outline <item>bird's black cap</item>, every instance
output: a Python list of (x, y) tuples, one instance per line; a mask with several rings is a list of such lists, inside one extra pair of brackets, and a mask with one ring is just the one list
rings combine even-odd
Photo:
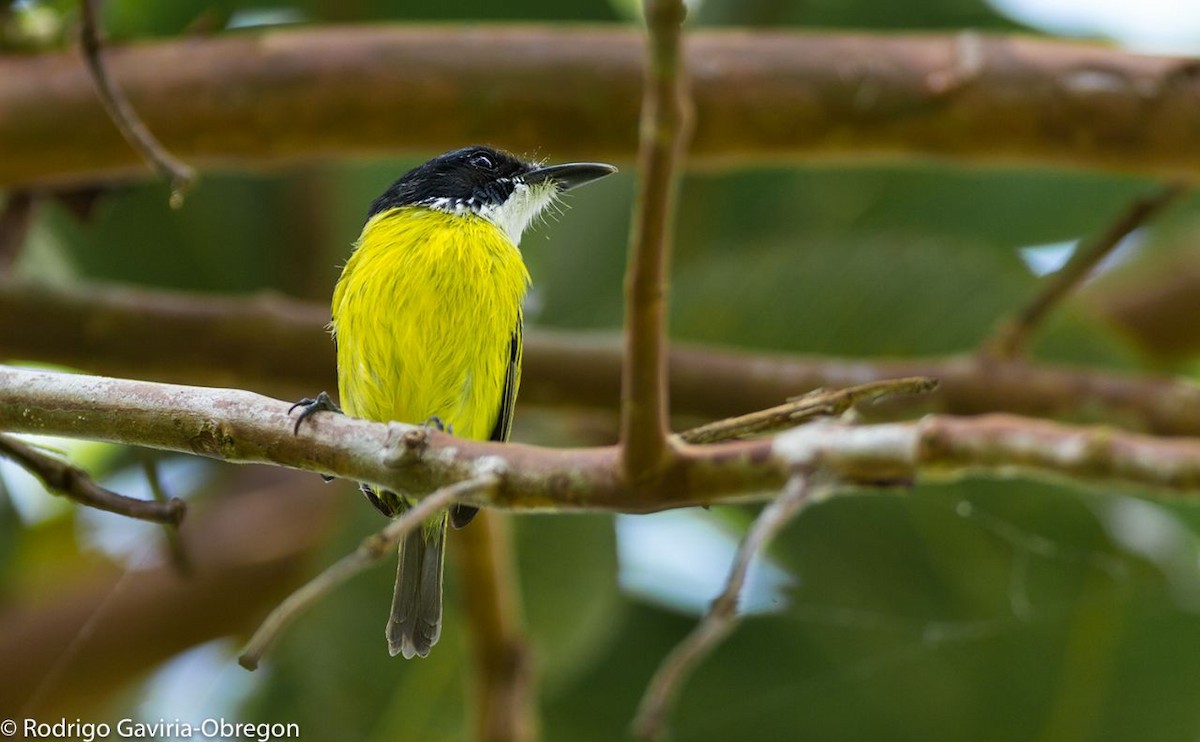
[(385, 211), (402, 206), (425, 205), (452, 208), (461, 206), (481, 208), (487, 205), (501, 206), (511, 195), (519, 182), (532, 186), (551, 179), (560, 190), (568, 190), (617, 171), (614, 166), (597, 163), (573, 163), (543, 167), (525, 162), (508, 152), (483, 145), (475, 145), (442, 154), (407, 172), (396, 181), (371, 206), (368, 218)]

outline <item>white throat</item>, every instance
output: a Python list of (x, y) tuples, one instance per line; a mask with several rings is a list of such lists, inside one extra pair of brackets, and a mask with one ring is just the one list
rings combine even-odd
[(505, 232), (514, 245), (519, 245), (522, 234), (529, 225), (542, 211), (554, 201), (557, 195), (557, 187), (551, 182), (530, 186), (518, 180), (512, 193), (504, 203), (499, 205), (487, 204), (477, 210), (478, 215), (494, 224)]

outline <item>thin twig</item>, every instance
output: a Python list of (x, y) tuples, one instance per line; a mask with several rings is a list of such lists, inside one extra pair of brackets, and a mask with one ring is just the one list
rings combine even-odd
[(0, 274), (7, 273), (15, 262), (25, 242), (37, 210), (38, 199), (32, 191), (18, 190), (10, 193), (3, 211), (0, 215)]
[(531, 650), (522, 620), (521, 599), (510, 516), (493, 510), (485, 510), (479, 514), (469, 527), (456, 532), (455, 554), (459, 557), (460, 592), (468, 621), (473, 659), (473, 705), (475, 709), (475, 739), (483, 741), (529, 742), (539, 737), (536, 683)]
[(68, 498), (87, 506), (141, 520), (178, 525), (184, 516), (186, 507), (183, 501), (174, 499), (161, 503), (126, 497), (99, 486), (82, 470), (56, 457), (43, 452), (20, 440), (8, 435), (0, 435), (0, 457), (8, 458), (40, 480), (48, 491)]
[(173, 208), (180, 208), (187, 190), (194, 184), (196, 173), (190, 166), (171, 155), (165, 149), (139, 117), (124, 94), (112, 79), (102, 59), (97, 17), (99, 0), (81, 0), (82, 21), (81, 28), (81, 43), (85, 59), (100, 98), (111, 119), (128, 142), (169, 184), (171, 190), (170, 203)]
[(668, 440), (666, 300), (671, 251), (671, 233), (680, 164), (690, 128), (680, 40), (686, 9), (682, 0), (647, 0), (645, 4), (649, 51), (644, 80), (638, 166), (640, 191), (635, 214), (626, 282), (625, 357), (622, 374), (621, 437), (625, 475), (635, 481), (660, 469), (670, 455)]
[(1010, 316), (1002, 319), (981, 346), (982, 353), (989, 357), (1011, 359), (1023, 353), (1034, 334), (1052, 311), (1088, 277), (1099, 263), (1121, 244), (1124, 239), (1176, 201), (1189, 190), (1189, 186), (1180, 182), (1165, 184), (1152, 194), (1138, 198), (1101, 234), (1088, 244), (1079, 246), (1063, 267), (1047, 278), (1030, 301)]
[(679, 434), (680, 439), (689, 444), (708, 444), (766, 434), (793, 427), (813, 418), (840, 415), (861, 402), (873, 401), (888, 395), (927, 393), (937, 388), (938, 380), (928, 377), (911, 377), (899, 379), (876, 381), (836, 390), (818, 389), (791, 400), (786, 404), (736, 417), (729, 418), (693, 428)]
[(751, 562), (767, 545), (777, 532), (795, 516), (808, 499), (812, 489), (809, 477), (798, 473), (789, 481), (782, 494), (763, 509), (741, 543), (723, 590), (712, 603), (709, 610), (689, 635), (673, 649), (660, 665), (645, 691), (633, 724), (634, 733), (641, 738), (656, 739), (662, 736), (671, 706), (681, 687), (695, 667), (735, 628), (741, 617), (736, 610)]
[(256, 669), (263, 655), (293, 620), (336, 587), (391, 553), (400, 539), (438, 511), (447, 508), (459, 499), (497, 486), (499, 479), (495, 474), (487, 474), (447, 486), (427, 496), (381, 531), (364, 539), (356, 550), (332, 565), (289, 596), (268, 615), (245, 646), (238, 663), (248, 670)]
[[(190, 576), (194, 574), (194, 566), (183, 541), (177, 524), (166, 523), (164, 529), (172, 564), (179, 573), (184, 576)], [(143, 469), (150, 489), (156, 502), (163, 503), (170, 502), (168, 497), (162, 484), (156, 460), (146, 455), (142, 460)]]

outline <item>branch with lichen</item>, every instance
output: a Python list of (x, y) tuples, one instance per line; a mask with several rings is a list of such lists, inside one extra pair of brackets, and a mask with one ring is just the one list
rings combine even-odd
[(460, 481), (495, 473), (500, 484), (463, 499), (469, 504), (521, 511), (550, 510), (642, 513), (680, 507), (773, 499), (798, 465), (818, 476), (834, 491), (923, 480), (937, 481), (974, 476), (1009, 477), (1017, 475), (1089, 486), (1130, 486), (1189, 496), (1200, 494), (1200, 440), (1139, 435), (1105, 427), (1071, 426), (1009, 415), (985, 415), (967, 418), (931, 415), (914, 422), (861, 425), (830, 423), (800, 427), (769, 438), (701, 446), (679, 445), (677, 461), (649, 484), (624, 481), (617, 447), (566, 449), (472, 441), (400, 423), (381, 424), (333, 414), (315, 416), (294, 436), (288, 403), (243, 391), (170, 385), (0, 366), (0, 430), (76, 437), (197, 454), (234, 463), (264, 463), (312, 471), (421, 495)]

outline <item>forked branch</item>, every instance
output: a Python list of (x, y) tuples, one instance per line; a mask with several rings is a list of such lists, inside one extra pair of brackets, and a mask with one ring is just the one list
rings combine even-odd
[(464, 496), (469, 504), (519, 510), (648, 512), (695, 505), (766, 500), (781, 488), (797, 466), (822, 475), (824, 484), (834, 491), (917, 480), (948, 480), (969, 476), (1006, 477), (1016, 476), (1105, 487), (1133, 486), (1186, 496), (1200, 495), (1200, 440), (1139, 435), (1108, 427), (1072, 426), (1003, 414), (962, 418), (930, 414), (915, 422), (851, 426), (834, 422), (799, 427), (768, 438), (700, 446), (679, 445), (677, 459), (668, 472), (669, 486), (650, 490), (633, 486), (622, 477), (618, 447), (562, 449), (466, 440), (411, 425), (376, 423), (333, 414), (315, 416), (294, 436), (288, 403), (237, 390), (179, 386), (0, 366), (0, 430), (76, 437), (197, 454), (236, 463), (261, 463), (298, 468), (421, 495), (457, 482), (491, 474), (502, 476), (502, 486)]
[(625, 476), (634, 481), (659, 473), (670, 454), (668, 439), (666, 288), (671, 262), (671, 224), (673, 219), (679, 167), (688, 135), (689, 121), (684, 70), (680, 50), (681, 27), (687, 12), (682, 0), (647, 0), (645, 7), (649, 51), (645, 74), (638, 159), (639, 193), (631, 238), (626, 286), (625, 355), (622, 374), (621, 441)]

